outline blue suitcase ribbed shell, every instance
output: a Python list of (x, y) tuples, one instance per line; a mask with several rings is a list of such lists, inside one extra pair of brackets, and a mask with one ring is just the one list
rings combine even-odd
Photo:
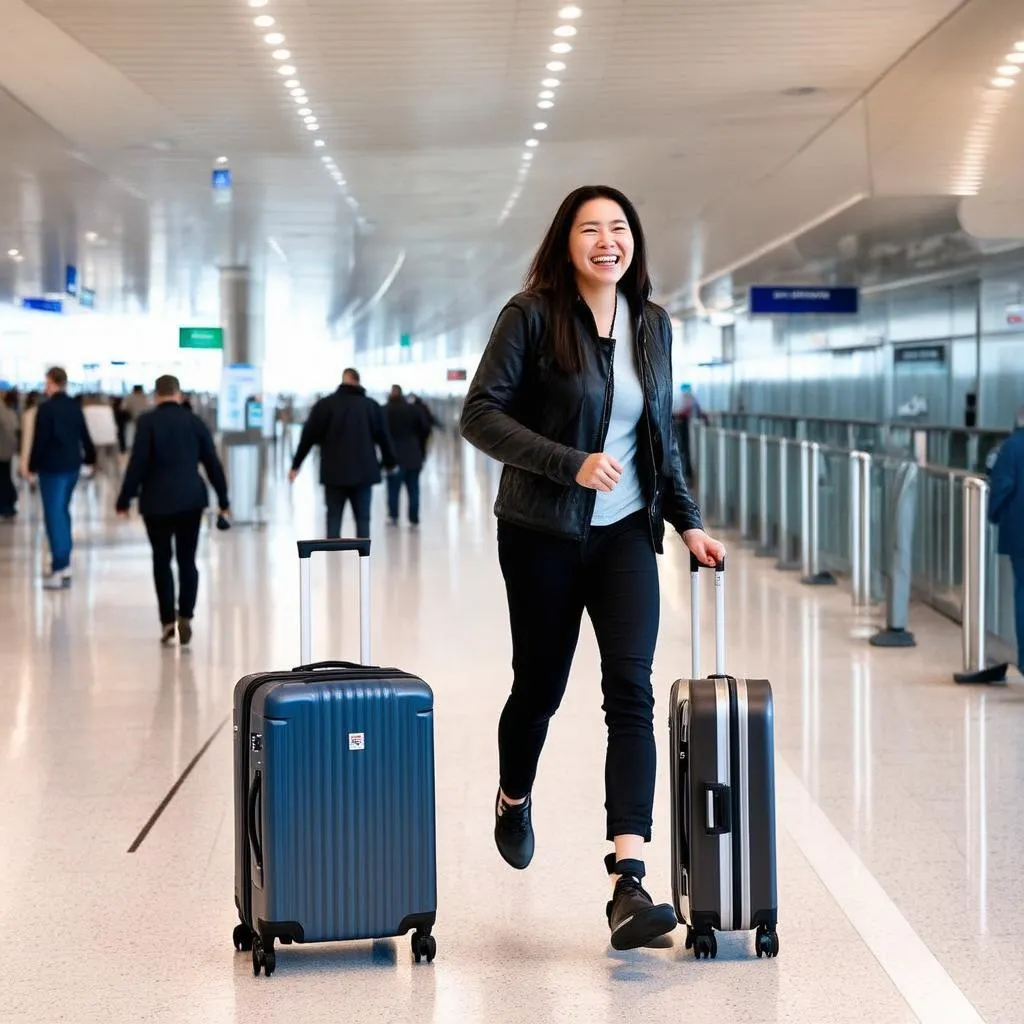
[[(433, 924), (436, 912), (436, 849), (432, 691), (424, 681), (396, 670), (355, 667), (248, 676), (236, 686), (236, 898), (243, 921), (266, 937), (281, 935), (308, 942), (388, 937)], [(250, 825), (250, 799), (255, 819)]]

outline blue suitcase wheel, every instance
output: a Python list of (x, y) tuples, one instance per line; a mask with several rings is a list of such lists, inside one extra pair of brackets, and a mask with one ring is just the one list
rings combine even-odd
[(251, 950), (252, 946), (252, 934), (250, 929), (244, 924), (241, 923), (235, 927), (233, 934), (233, 939), (234, 945), (237, 951), (247, 952)]
[(428, 933), (415, 932), (412, 937), (412, 949), (416, 964), (421, 962), (424, 957), (429, 964), (434, 961), (436, 954), (436, 941), (433, 936)]

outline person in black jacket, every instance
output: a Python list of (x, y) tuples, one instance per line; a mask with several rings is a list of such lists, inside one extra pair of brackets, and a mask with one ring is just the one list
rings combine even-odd
[(344, 370), (342, 383), (335, 392), (316, 401), (304, 425), (288, 479), (294, 483), (304, 460), (314, 445), (319, 445), (321, 450), (320, 482), (325, 488), (327, 538), (339, 538), (345, 504), (351, 502), (359, 538), (369, 538), (372, 487), (381, 482), (381, 462), (386, 470), (396, 465), (382, 407), (367, 395), (356, 369)]
[(651, 838), (656, 761), (651, 674), (661, 608), (656, 554), (662, 550), (665, 521), (677, 529), (692, 555), (709, 566), (724, 558), (724, 547), (704, 532), (699, 511), (686, 486), (672, 418), (671, 326), (665, 311), (651, 303), (644, 239), (636, 209), (620, 191), (602, 186), (578, 188), (563, 201), (533, 261), (524, 292), (510, 299), (499, 315), (467, 395), (459, 424), (465, 439), (504, 464), (496, 504), (499, 560), (507, 591), (513, 647), (513, 685), (499, 723), (499, 786), (495, 803), (495, 842), (502, 857), (514, 868), (527, 868), (535, 850), (530, 796), (550, 720), (562, 700), (585, 609), (590, 617), (601, 653), (603, 705), (608, 732), (605, 780), (608, 839), (615, 844), (604, 863), (614, 885), (606, 910), (614, 949), (636, 948), (675, 928), (677, 918), (670, 904), (655, 905), (641, 884), (644, 876), (643, 847)]
[(81, 407), (66, 393), (67, 375), (61, 367), (53, 367), (47, 373), (45, 381), (46, 400), (37, 409), (28, 473), (37, 477), (52, 560), (51, 573), (43, 578), (43, 587), (51, 591), (70, 586), (72, 578), (71, 561), (73, 538), (70, 506), (83, 464), (95, 465), (96, 451), (91, 439)]
[[(144, 519), (152, 550), (153, 572), (161, 625), (161, 643), (168, 644), (174, 639), (175, 623), (182, 646), (187, 646), (192, 638), (192, 624), (199, 583), (196, 555), (203, 513), (208, 504), (208, 489), (198, 470), (200, 463), (217, 495), (221, 517), (226, 520), (230, 509), (227, 482), (209, 430), (200, 418), (183, 406), (178, 378), (166, 374), (156, 380), (156, 406), (138, 417), (131, 454), (115, 509), (120, 517), (127, 516), (131, 502), (139, 491), (139, 510)], [(175, 583), (171, 565), (172, 549), (178, 565), (179, 585), (177, 623), (175, 617)]]
[(397, 468), (387, 476), (389, 522), (395, 526), (399, 519), (399, 503), (401, 488), (405, 486), (408, 497), (408, 517), (411, 525), (416, 526), (419, 522), (420, 496), (419, 478), (426, 456), (427, 444), (432, 428), (432, 421), (424, 406), (406, 399), (400, 386), (394, 385), (385, 408), (389, 433), (393, 446)]

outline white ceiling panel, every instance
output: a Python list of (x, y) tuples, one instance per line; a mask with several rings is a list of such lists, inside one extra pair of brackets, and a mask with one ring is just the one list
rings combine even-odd
[[(221, 153), (231, 158), (244, 245), (257, 248), (273, 237), (294, 280), (325, 311), (344, 305), (338, 294), (312, 294), (354, 285), (335, 269), (359, 262), (359, 287), (372, 295), (400, 257), (405, 260), (380, 308), (380, 323), (416, 331), (443, 330), (486, 311), (519, 282), (526, 260), (564, 192), (585, 181), (617, 184), (637, 199), (645, 219), (661, 295), (684, 292), (694, 273), (736, 257), (776, 234), (794, 229), (812, 203), (777, 200), (760, 228), (756, 189), (765, 181), (786, 192), (780, 173), (946, 21), (961, 0), (687, 0), (583, 0), (570, 54), (549, 54), (561, 4), (544, 0), (272, 0), (258, 11), (237, 0), (34, 0), (30, 8), (63, 42), (33, 43), (37, 78), (32, 109), (58, 105), (82, 69), (99, 60), (123, 84), (124, 102), (152, 104), (150, 123), (119, 133), (110, 126), (112, 107), (79, 94), (74, 108), (77, 128), (59, 133), (134, 202), (155, 203), (188, 225), (189, 258), (217, 259), (208, 185), (211, 162)], [(854, 146), (818, 146), (805, 166), (805, 187), (822, 202), (862, 177)], [(307, 132), (263, 35), (278, 30), (321, 129)], [(18, 151), (23, 173), (40, 174), (54, 159), (54, 150), (22, 129), (29, 143)], [(565, 60), (550, 111), (536, 108), (547, 60)], [(8, 231), (22, 206), (1, 165), (11, 161), (6, 145), (0, 168)], [(540, 142), (525, 180), (518, 180), (524, 141), (533, 134)], [(331, 180), (319, 158), (330, 153), (347, 182), (342, 190)], [(73, 196), (80, 187), (65, 157), (65, 189)], [(508, 219), (498, 220), (517, 183), (521, 191)], [(356, 217), (365, 217), (373, 234), (360, 236)], [(259, 14), (275, 18), (274, 26), (255, 28)], [(838, 189), (828, 181), (837, 168), (846, 174)], [(910, 88), (902, 102), (911, 110), (919, 99)], [(26, 6), (19, 0), (0, 0), (0, 9)], [(0, 65), (0, 86), (12, 86)], [(66, 74), (52, 74), (59, 58)]]

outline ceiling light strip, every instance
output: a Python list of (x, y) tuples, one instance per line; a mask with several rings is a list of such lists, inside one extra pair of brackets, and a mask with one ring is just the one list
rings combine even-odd
[[(556, 41), (549, 44), (549, 52), (556, 57), (545, 62), (545, 70), (550, 73), (561, 73), (567, 70), (566, 56), (573, 51), (573, 44), (565, 40), (578, 36), (578, 28), (571, 23), (581, 18), (583, 13), (581, 7), (575, 4), (563, 4), (557, 11), (560, 22), (552, 30)], [(533, 165), (535, 154), (540, 145), (540, 140), (534, 136), (526, 140), (516, 177), (516, 182), (498, 219), (498, 225), (502, 226), (511, 214), (522, 193), (525, 182)], [(537, 95), (537, 108), (546, 111), (554, 108), (556, 95), (555, 91), (561, 84), (561, 78), (543, 77), (540, 82), (541, 88)], [(547, 130), (548, 124), (544, 121), (536, 121), (531, 128), (535, 133)]]

